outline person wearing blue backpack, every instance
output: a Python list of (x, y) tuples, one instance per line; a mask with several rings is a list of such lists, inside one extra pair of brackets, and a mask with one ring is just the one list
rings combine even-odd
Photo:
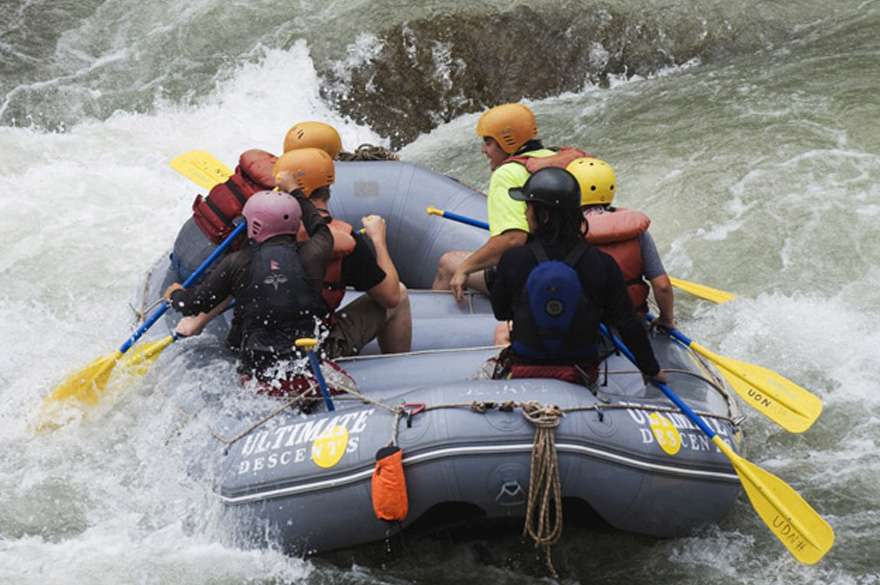
[(512, 321), (511, 344), (499, 357), (494, 374), (495, 378), (520, 378), (551, 377), (578, 383), (595, 383), (601, 358), (599, 324), (603, 323), (615, 328), (636, 357), (638, 367), (646, 377), (665, 382), (666, 378), (655, 357), (645, 330), (630, 301), (623, 275), (613, 259), (584, 240), (588, 227), (580, 211), (581, 195), (577, 179), (565, 169), (550, 167), (534, 173), (522, 187), (509, 189), (509, 197), (525, 202), (530, 234), (526, 244), (507, 250), (500, 259), (490, 293), (494, 314), (500, 321)]

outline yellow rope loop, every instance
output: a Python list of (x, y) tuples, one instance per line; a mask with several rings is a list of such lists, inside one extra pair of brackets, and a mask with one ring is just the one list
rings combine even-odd
[(557, 454), (555, 443), (555, 429), (564, 413), (557, 405), (542, 405), (536, 402), (528, 402), (521, 405), (524, 417), (536, 427), (531, 459), (528, 501), (522, 536), (528, 536), (534, 541), (536, 548), (542, 548), (548, 570), (554, 578), (558, 577), (552, 562), (551, 547), (561, 538), (563, 523), (562, 497)]
[(477, 413), (484, 414), (489, 410), (495, 408), (495, 403), (490, 401), (475, 401), (471, 403), (470, 407), (472, 411)]
[(538, 428), (554, 428), (558, 426), (561, 418), (564, 414), (563, 410), (556, 405), (549, 405), (545, 406), (535, 401), (531, 401), (521, 404), (523, 416)]
[(392, 429), (391, 438), (389, 444), (391, 446), (396, 446), (399, 434), (400, 422), (402, 418), (406, 415), (406, 408), (402, 405), (398, 405), (392, 408), (394, 416), (392, 423)]

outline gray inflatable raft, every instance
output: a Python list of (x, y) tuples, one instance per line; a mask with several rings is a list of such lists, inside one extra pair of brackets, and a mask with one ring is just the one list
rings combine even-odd
[[(623, 357), (613, 353), (604, 361), (596, 389), (550, 379), (490, 380), (481, 375), (485, 362), (499, 351), (490, 345), (495, 324), (487, 299), (474, 294), (461, 306), (447, 293), (411, 290), (414, 325), (414, 351), (408, 354), (366, 355), (338, 361), (356, 382), (358, 394), (336, 398), (337, 411), (305, 414), (284, 410), (263, 423), (246, 420), (224, 421), (228, 431), (215, 490), (247, 537), (279, 544), (291, 551), (319, 552), (381, 540), (435, 510), (453, 510), (477, 518), (524, 517), (535, 429), (523, 412), (536, 404), (561, 409), (555, 436), (563, 501), (587, 505), (614, 528), (660, 537), (683, 535), (704, 524), (717, 521), (733, 505), (741, 486), (726, 457), (657, 390), (646, 386), (636, 368)], [(487, 237), (484, 231), (425, 215), (425, 207), (431, 204), (481, 219), (486, 216), (483, 196), (454, 181), (411, 164), (396, 162), (339, 163), (331, 204), (334, 215), (357, 226), (361, 216), (374, 212), (386, 217), (391, 254), (405, 283), (412, 289), (430, 286), (439, 257), (447, 250), (477, 248)], [(689, 351), (662, 335), (650, 336), (661, 366), (671, 370), (670, 385), (735, 451), (740, 449), (739, 410), (721, 380)], [(399, 524), (377, 520), (371, 502), (371, 482), (377, 451), (393, 441), (402, 448), (410, 512)], [(140, 303), (149, 304), (176, 275), (166, 257), (149, 272)], [(176, 321), (173, 315), (155, 327), (155, 335), (166, 335)], [(217, 319), (213, 327), (221, 335), (226, 324)], [(229, 379), (230, 391), (240, 391), (237, 379)]]

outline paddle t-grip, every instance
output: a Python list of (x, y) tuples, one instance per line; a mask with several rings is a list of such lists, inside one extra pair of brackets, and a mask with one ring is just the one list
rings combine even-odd
[(306, 350), (310, 365), (314, 375), (317, 381), (326, 406), (329, 412), (335, 411), (335, 407), (331, 397), (321, 370), (319, 361), (313, 350), (319, 342), (313, 338), (300, 338), (295, 341), (295, 347)]
[(430, 215), (434, 215), (482, 229), (489, 230), (489, 227), (488, 223), (466, 216), (445, 210), (441, 210), (432, 206), (426, 207), (426, 212)]

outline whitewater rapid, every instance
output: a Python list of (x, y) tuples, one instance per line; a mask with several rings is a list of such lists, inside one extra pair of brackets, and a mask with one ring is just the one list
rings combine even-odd
[[(99, 18), (59, 35), (55, 69), (15, 85), (15, 69), (4, 75), (4, 116), (0, 137), (0, 583), (236, 583), (535, 582), (540, 579), (514, 534), (497, 546), (478, 536), (424, 546), (384, 564), (300, 559), (240, 545), (213, 494), (209, 474), (193, 473), (193, 446), (204, 440), (205, 426), (180, 412), (179, 403), (231, 371), (220, 366), (185, 374), (174, 357), (198, 344), (171, 348), (143, 383), (121, 388), (87, 419), (57, 433), (36, 436), (30, 428), (42, 398), (69, 372), (116, 348), (128, 335), (133, 313), (128, 304), (142, 275), (168, 249), (198, 190), (168, 167), (168, 160), (189, 149), (206, 149), (231, 166), (247, 147), (278, 151), (286, 129), (296, 121), (319, 118), (339, 128), (345, 147), (392, 142), (367, 123), (339, 112), (324, 93), (325, 44), (287, 37), (299, 25), (316, 34), (340, 17), (348, 36), (336, 53), (355, 53), (360, 64), (376, 46), (357, 43), (358, 9), (333, 5), (274, 27), (262, 7), (234, 16), (272, 29), (257, 44), (241, 42), (217, 53), (220, 69), (200, 75), (196, 55), (176, 50), (168, 39), (196, 33), (195, 16), (232, 17), (210, 1), (173, 10), (161, 3), (129, 16), (123, 3), (94, 3)], [(679, 294), (676, 307), (683, 331), (721, 354), (771, 367), (821, 396), (826, 409), (813, 429), (792, 436), (753, 413), (745, 423), (747, 457), (791, 484), (835, 527), (838, 543), (821, 565), (805, 567), (790, 559), (743, 499), (723, 522), (688, 538), (660, 541), (566, 527), (557, 562), (571, 582), (614, 583), (639, 579), (683, 583), (822, 583), (874, 585), (880, 582), (876, 558), (880, 536), (880, 387), (880, 268), (880, 49), (877, 2), (841, 4), (822, 17), (820, 3), (798, 2), (811, 17), (779, 36), (718, 56), (711, 52), (645, 73), (584, 82), (552, 96), (530, 100), (547, 143), (578, 145), (613, 162), (620, 178), (620, 205), (644, 209), (670, 274), (737, 292), (736, 302), (714, 307)], [(403, 148), (400, 156), (483, 189), (489, 174), (473, 130), (476, 113), (453, 114)], [(52, 125), (9, 120), (11, 108), (52, 117)], [(178, 69), (165, 71), (151, 56), (159, 38)], [(108, 21), (127, 43), (96, 39)], [(84, 59), (79, 77), (58, 63), (72, 55)], [(430, 10), (454, 15), (457, 4), (439, 4)], [(167, 91), (149, 92), (165, 76), (173, 80)], [(52, 60), (52, 52), (33, 50), (31, 58)], [(178, 73), (189, 58), (192, 81)], [(113, 86), (120, 92), (117, 101), (102, 99)]]

